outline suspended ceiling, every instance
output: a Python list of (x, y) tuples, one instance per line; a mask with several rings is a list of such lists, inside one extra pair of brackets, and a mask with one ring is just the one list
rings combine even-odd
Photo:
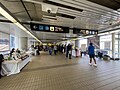
[[(120, 1), (118, 0), (0, 0), (0, 1), (14, 16), (22, 22), (27, 23), (33, 22), (38, 23), (55, 25), (62, 26), (66, 26), (72, 28), (74, 27), (84, 29), (89, 29), (100, 30), (103, 28), (108, 27), (120, 21), (120, 14), (116, 11), (118, 10), (120, 6), (119, 3)], [(76, 37), (76, 35), (68, 34), (69, 35), (63, 34), (45, 33), (37, 32), (33, 32), (44, 42), (53, 42), (57, 41), (54, 39), (61, 40), (65, 37)], [(48, 14), (47, 10), (51, 10), (50, 14), (49, 12)], [(30, 26), (27, 24), (28, 25), (24, 24), (28, 27)], [(3, 21), (3, 18), (2, 19)]]

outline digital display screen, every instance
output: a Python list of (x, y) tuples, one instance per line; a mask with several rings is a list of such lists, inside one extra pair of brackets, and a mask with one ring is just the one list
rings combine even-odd
[(50, 25), (38, 24), (32, 23), (30, 24), (31, 30), (38, 31), (49, 32), (62, 33), (69, 33), (69, 27), (56, 26)]

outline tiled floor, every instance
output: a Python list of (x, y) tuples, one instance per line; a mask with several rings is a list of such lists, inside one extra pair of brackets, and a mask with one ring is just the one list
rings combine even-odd
[(50, 56), (46, 53), (42, 53), (40, 56), (36, 56), (32, 58), (32, 62), (31, 62), (22, 70), (20, 74), (19, 74), (1, 78), (0, 81), (0, 90), (120, 90), (120, 61), (109, 61), (97, 60), (98, 64), (98, 67), (90, 66), (88, 65), (89, 61), (88, 57), (78, 58), (73, 58), (70, 60), (65, 57), (65, 55), (62, 55)]

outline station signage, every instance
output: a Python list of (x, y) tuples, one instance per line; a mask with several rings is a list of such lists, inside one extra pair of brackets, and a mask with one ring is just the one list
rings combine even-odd
[(51, 25), (39, 24), (32, 23), (30, 24), (31, 30), (37, 31), (48, 32), (62, 33), (69, 33), (69, 27), (55, 26)]
[(82, 29), (73, 28), (73, 34), (77, 34), (86, 35), (97, 35), (98, 34), (98, 30), (90, 30), (84, 29), (86, 30)]

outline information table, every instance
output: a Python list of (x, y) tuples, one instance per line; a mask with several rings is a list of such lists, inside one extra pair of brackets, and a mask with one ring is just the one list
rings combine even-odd
[(8, 61), (4, 61), (2, 64), (2, 69), (1, 73), (3, 76), (7, 75), (8, 76), (14, 74), (20, 73), (20, 71), (25, 65), (31, 61), (31, 57), (30, 56), (26, 58), (27, 59), (21, 60), (22, 59)]

